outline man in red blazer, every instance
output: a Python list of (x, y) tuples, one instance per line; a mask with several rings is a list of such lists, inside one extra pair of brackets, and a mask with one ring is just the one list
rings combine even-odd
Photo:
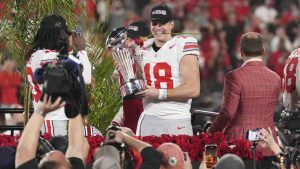
[[(277, 74), (263, 65), (262, 58), (264, 54), (263, 39), (259, 33), (253, 32), (248, 32), (243, 35), (240, 42), (240, 50), (242, 58), (244, 62), (242, 66), (226, 74), (224, 84), (223, 101), (218, 115), (208, 130), (208, 132), (214, 132), (221, 131), (225, 132), (228, 140), (246, 139), (246, 131), (249, 129), (264, 128), (271, 127), (274, 133), (276, 133), (273, 120), (273, 113), (278, 102), (279, 94), (281, 90), (281, 79)], [(263, 156), (274, 156), (270, 150), (263, 149)]]

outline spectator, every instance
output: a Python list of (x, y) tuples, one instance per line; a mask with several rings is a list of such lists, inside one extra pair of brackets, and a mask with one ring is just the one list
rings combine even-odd
[(121, 169), (120, 162), (120, 154), (119, 150), (115, 147), (111, 145), (103, 145), (95, 155), (94, 158), (96, 159), (93, 164), (93, 169)]
[(272, 53), (271, 52), (271, 57), (269, 61), (269, 65), (270, 69), (274, 71), (282, 78), (283, 78), (283, 73), (285, 64), (287, 59), (289, 55), (289, 50), (287, 50), (283, 40), (282, 38), (279, 42), (278, 46), (279, 46), (277, 50)]
[(275, 154), (276, 154), (277, 160), (278, 161), (280, 165), (280, 169), (284, 169), (286, 168), (285, 163), (286, 162), (286, 158), (283, 153), (283, 152), (280, 147), (276, 142), (274, 139), (273, 133), (270, 127), (267, 128), (269, 129), (264, 129), (263, 127), (260, 131), (260, 141), (258, 143), (260, 146), (268, 148)]
[(162, 154), (163, 158), (163, 162), (161, 166), (161, 168), (166, 169), (188, 169), (192, 166), (187, 167), (187, 166), (185, 167), (186, 164), (190, 164), (191, 166), (191, 162), (187, 163), (184, 162), (188, 160), (184, 160), (185, 157), (186, 159), (189, 155), (187, 153), (183, 153), (180, 147), (177, 145), (173, 143), (164, 143), (157, 147), (157, 151), (158, 151)]
[(235, 51), (237, 46), (236, 44), (238, 37), (242, 32), (242, 27), (237, 21), (237, 17), (235, 13), (229, 13), (227, 16), (227, 21), (224, 26), (224, 28), (226, 39), (227, 51), (230, 57), (230, 61), (232, 65), (233, 69), (234, 68), (238, 67), (238, 62)]
[(283, 43), (285, 49), (289, 51), (293, 50), (292, 49), (292, 44), (287, 35), (286, 36), (286, 32), (284, 28), (284, 27), (281, 26), (277, 28), (276, 33), (276, 34), (271, 41), (271, 52), (275, 52), (279, 49), (280, 45), (280, 43)]
[[(215, 169), (245, 169), (245, 165), (243, 161), (237, 156), (233, 154), (225, 154), (227, 155), (223, 155), (218, 161), (214, 168)], [(206, 159), (204, 158), (200, 165), (199, 169), (207, 169), (206, 163)]]
[(55, 169), (61, 167), (79, 169), (84, 169), (84, 161), (87, 156), (89, 146), (86, 140), (83, 135), (83, 124), (82, 119), (80, 114), (73, 118), (69, 120), (69, 145), (65, 156), (61, 151), (54, 150), (49, 152), (45, 156), (38, 165), (35, 158), (37, 149), (40, 131), (41, 125), (43, 124), (44, 118), (46, 114), (64, 106), (66, 103), (61, 101), (61, 96), (57, 98), (53, 104), (51, 101), (51, 95), (49, 98), (46, 94), (43, 101), (44, 102), (40, 102), (38, 107), (39, 109), (34, 112), (24, 129), (17, 148), (16, 159), (16, 169), (29, 169), (46, 168), (50, 169), (51, 168)]
[[(9, 58), (5, 60), (0, 72), (0, 82), (1, 80), (0, 87), (0, 108), (22, 108), (22, 107), (19, 102), (19, 96), (18, 96), (21, 84), (21, 76), (20, 72), (17, 71), (17, 65), (16, 61), (10, 58)], [(0, 124), (7, 124), (7, 125), (11, 124), (22, 123), (23, 121), (23, 116), (20, 114), (12, 114), (12, 119), (9, 118), (8, 114), (2, 114), (0, 115), (1, 119)], [(6, 117), (3, 116), (6, 115)]]
[(265, 28), (267, 24), (272, 23), (274, 23), (276, 18), (278, 14), (278, 13), (274, 7), (274, 0), (265, 0), (265, 4), (262, 5), (254, 9), (254, 15), (259, 18), (262, 22), (261, 29)]
[[(109, 135), (114, 136), (114, 138), (107, 141), (109, 143), (124, 143), (139, 153), (143, 159), (141, 164), (140, 169), (159, 169), (157, 168), (166, 169), (192, 169), (191, 161), (187, 153), (183, 153), (180, 147), (173, 143), (165, 143), (159, 146), (156, 150), (147, 143), (143, 142), (132, 137), (128, 135), (121, 131), (113, 131), (108, 131)], [(109, 145), (105, 145), (105, 149), (110, 151), (101, 151), (103, 155), (96, 158), (98, 158), (94, 164), (94, 167), (97, 163), (97, 169), (106, 169), (102, 166), (114, 166), (118, 167), (117, 161), (120, 159), (117, 152), (115, 148)], [(107, 158), (113, 159), (110, 164), (102, 159), (109, 159)], [(100, 162), (101, 166), (98, 165)], [(129, 133), (127, 128), (127, 133)]]
[[(162, 162), (162, 155), (157, 151), (149, 144), (141, 141), (130, 136), (126, 134), (121, 131), (117, 131), (109, 130), (107, 135), (113, 136), (113, 139), (108, 140), (107, 142), (110, 143), (124, 143), (139, 153), (143, 160), (143, 161), (140, 167), (140, 169), (158, 169), (160, 166)], [(102, 165), (98, 166), (100, 165), (96, 166), (98, 167), (97, 169), (103, 168), (103, 165), (110, 166), (108, 165), (113, 165), (118, 166), (113, 159), (111, 162), (114, 164), (106, 164), (101, 162), (103, 158), (99, 157), (96, 161), (94, 165), (98, 163), (99, 165), (99, 163)], [(112, 150), (110, 151), (103, 151), (103, 153), (102, 157), (106, 154), (107, 157), (111, 152), (116, 150)], [(115, 160), (119, 159), (118, 157), (114, 156)]]
[(113, 29), (121, 27), (125, 24), (126, 11), (124, 9), (122, 1), (118, 0), (116, 0), (113, 4), (109, 13), (109, 16), (108, 21), (111, 28)]

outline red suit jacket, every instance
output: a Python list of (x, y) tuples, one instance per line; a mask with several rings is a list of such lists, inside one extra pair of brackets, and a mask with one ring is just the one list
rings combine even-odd
[[(230, 72), (225, 76), (223, 96), (223, 101), (218, 115), (207, 132), (212, 132), (221, 131), (225, 132), (227, 139), (229, 140), (246, 139), (246, 131), (249, 129), (264, 128), (271, 127), (275, 140), (277, 141), (273, 118), (273, 113), (278, 102), (279, 94), (281, 90), (281, 79), (276, 73), (265, 67), (262, 61), (251, 61), (240, 67)], [(263, 149), (263, 156), (270, 156), (275, 155), (270, 151)]]

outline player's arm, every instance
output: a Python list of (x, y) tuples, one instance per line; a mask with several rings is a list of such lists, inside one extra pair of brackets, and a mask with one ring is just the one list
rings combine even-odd
[(200, 79), (199, 66), (197, 58), (197, 56), (193, 55), (186, 55), (181, 59), (180, 64), (180, 74), (183, 81), (183, 84), (173, 89), (167, 89), (167, 100), (172, 100), (172, 101), (189, 99), (192, 98), (199, 97), (200, 93)]
[(82, 51), (79, 51), (77, 55), (78, 55), (79, 59), (81, 62), (83, 66), (83, 70), (82, 74), (85, 84), (90, 84), (91, 82), (92, 77), (91, 72), (91, 64), (88, 58), (87, 53), (85, 50), (80, 50)]
[(173, 89), (157, 89), (148, 85), (146, 85), (146, 89), (143, 91), (136, 94), (138, 95), (142, 95), (143, 97), (162, 100), (173, 101), (183, 101), (191, 98), (198, 97), (200, 94), (200, 77), (198, 60), (196, 55), (186, 55), (181, 59), (180, 64), (180, 74), (183, 81), (183, 84)]
[(179, 40), (183, 42), (178, 47), (178, 60), (180, 60), (179, 65), (180, 76), (183, 83), (175, 88), (171, 89), (157, 89), (153, 87), (146, 85), (146, 90), (145, 90), (136, 94), (149, 98), (161, 100), (174, 101), (185, 101), (192, 98), (198, 97), (200, 94), (200, 77), (199, 66), (198, 62), (199, 50), (198, 45), (196, 40), (192, 38), (184, 38)]
[(72, 36), (73, 44), (76, 51), (78, 51), (77, 56), (78, 54), (79, 59), (81, 62), (83, 66), (83, 70), (82, 74), (85, 84), (90, 84), (91, 82), (92, 77), (91, 72), (91, 64), (88, 58), (87, 52), (86, 52), (85, 48), (86, 46), (85, 39), (81, 33), (73, 33)]
[(136, 75), (138, 79), (143, 79), (143, 72), (140, 64), (136, 63)]

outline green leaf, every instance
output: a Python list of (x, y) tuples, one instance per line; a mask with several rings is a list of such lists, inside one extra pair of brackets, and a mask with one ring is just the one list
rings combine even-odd
[[(74, 11), (76, 5), (74, 0), (20, 0), (18, 1), (10, 1), (7, 5), (8, 12), (0, 23), (1, 39), (7, 43), (7, 47), (18, 64), (24, 80), (25, 78), (25, 67), (26, 63), (25, 56), (26, 52), (30, 49), (30, 46), (37, 31), (39, 24), (43, 17), (52, 14), (59, 14), (65, 17), (71, 30), (78, 24), (83, 28), (86, 40), (87, 40), (87, 51), (91, 62), (93, 66), (93, 74), (94, 80), (93, 84), (88, 87), (90, 98), (90, 113), (88, 116), (89, 122), (103, 132), (109, 124), (121, 105), (120, 101), (121, 99), (117, 79), (112, 78), (113, 66), (113, 62), (110, 56), (106, 56), (104, 47), (106, 35), (110, 32), (106, 23), (98, 23), (95, 27), (90, 23), (90, 19), (85, 15), (77, 16)], [(113, 0), (107, 0), (106, 3), (107, 9), (113, 2)], [(81, 11), (85, 11), (87, 9), (81, 7)]]

